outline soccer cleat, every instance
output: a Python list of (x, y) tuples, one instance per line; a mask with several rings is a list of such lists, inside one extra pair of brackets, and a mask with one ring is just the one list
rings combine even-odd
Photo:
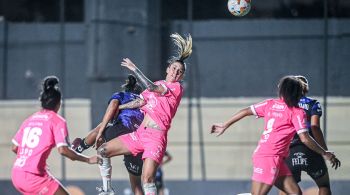
[(116, 195), (114, 189), (112, 188), (108, 189), (110, 190), (105, 191), (104, 192), (103, 187), (96, 187), (97, 192), (98, 190), (98, 195)]
[(80, 138), (75, 138), (71, 145), (71, 148), (75, 151), (79, 153), (82, 153), (84, 150), (84, 148), (83, 148), (81, 143), (84, 141)]

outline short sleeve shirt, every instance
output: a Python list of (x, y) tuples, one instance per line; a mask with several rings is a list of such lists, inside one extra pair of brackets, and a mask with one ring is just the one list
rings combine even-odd
[(42, 110), (35, 113), (28, 118), (24, 121), (12, 140), (13, 144), (14, 144), (18, 147), (16, 159), (13, 168), (24, 171), (39, 174), (43, 174), (46, 170), (46, 161), (53, 147), (67, 146), (69, 145), (68, 138), (68, 134), (66, 122), (63, 118), (56, 113), (52, 111), (46, 110)]
[(262, 134), (258, 145), (253, 155), (260, 156), (272, 156), (276, 155), (284, 157), (288, 155), (289, 149), (289, 145), (295, 133), (301, 133), (307, 131), (306, 122), (306, 117), (305, 113), (303, 109), (294, 107), (290, 108), (286, 105), (284, 101), (280, 99), (269, 99), (259, 103), (255, 104), (251, 106), (251, 110), (256, 116), (264, 118), (264, 130)]
[(157, 124), (161, 128), (165, 130), (169, 130), (171, 123), (173, 117), (174, 117), (182, 97), (183, 89), (182, 85), (178, 82), (167, 82), (163, 80), (155, 82), (156, 85), (161, 85), (166, 89), (165, 93), (161, 94), (149, 91), (148, 89), (141, 93), (142, 98), (146, 101), (146, 105), (144, 105), (141, 109), (149, 115)]

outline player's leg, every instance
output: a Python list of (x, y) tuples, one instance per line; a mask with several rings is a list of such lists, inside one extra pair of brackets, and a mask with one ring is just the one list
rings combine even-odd
[(302, 194), (301, 190), (297, 183), (295, 181), (293, 177), (294, 176), (288, 175), (286, 176), (281, 176), (276, 179), (275, 184), (275, 185), (278, 189), (286, 194), (291, 195), (297, 195)]
[(159, 164), (154, 160), (150, 158), (146, 158), (144, 161), (143, 166), (142, 176), (143, 188), (145, 195), (156, 195), (157, 193), (157, 189), (155, 183), (155, 175)]
[(99, 147), (97, 151), (98, 153), (101, 157), (102, 161), (99, 165), (101, 175), (103, 183), (103, 189), (101, 189), (105, 192), (109, 192), (113, 190), (111, 186), (111, 175), (112, 171), (111, 160), (110, 158), (113, 156), (116, 156), (124, 154), (131, 154), (129, 150), (125, 145), (120, 139), (120, 137), (118, 137), (113, 139), (108, 142), (103, 144)]
[(143, 195), (141, 178), (142, 172), (143, 162), (142, 157), (142, 153), (140, 153), (136, 156), (130, 155), (125, 155), (124, 158), (124, 164), (126, 168), (129, 173), (129, 178), (132, 190), (135, 195)]
[(155, 182), (157, 189), (157, 191), (158, 195), (162, 195), (164, 194), (163, 181), (163, 173), (161, 168), (159, 167), (157, 170), (155, 178)]
[(306, 152), (307, 152), (308, 160), (308, 165), (305, 170), (310, 177), (314, 180), (317, 185), (319, 189), (319, 195), (331, 195), (330, 182), (327, 165), (326, 165), (325, 161), (322, 156), (308, 149)]
[(136, 176), (131, 173), (129, 173), (129, 177), (131, 188), (134, 194), (137, 195), (143, 195), (143, 193), (141, 181), (141, 176)]
[[(301, 181), (301, 174), (303, 166), (303, 164), (299, 162), (300, 160), (299, 156), (301, 153), (299, 145), (294, 147), (290, 148), (290, 154), (285, 160), (285, 162), (288, 167), (288, 168), (292, 174), (293, 177), (295, 182), (298, 183)], [(285, 195), (287, 194), (280, 190), (279, 193), (279, 195)]]
[(69, 194), (65, 188), (63, 186), (59, 186), (55, 193), (53, 194), (56, 195), (69, 195)]
[(319, 195), (329, 195), (333, 194), (331, 193), (329, 177), (328, 172), (326, 174), (319, 178), (315, 180), (316, 183), (319, 189)]
[(255, 195), (267, 195), (270, 190), (271, 190), (272, 186), (272, 185), (267, 184), (260, 182), (252, 180), (251, 193)]
[(300, 188), (294, 178), (287, 165), (282, 157), (279, 157), (276, 161), (280, 165), (277, 165), (278, 169), (278, 174), (274, 184), (277, 188), (287, 194), (293, 195), (302, 194), (302, 192)]
[(95, 142), (98, 132), (98, 131), (100, 124), (99, 125), (90, 131), (86, 137), (82, 139), (80, 138), (75, 138), (72, 143), (72, 149), (79, 153), (81, 153), (85, 150), (91, 147)]

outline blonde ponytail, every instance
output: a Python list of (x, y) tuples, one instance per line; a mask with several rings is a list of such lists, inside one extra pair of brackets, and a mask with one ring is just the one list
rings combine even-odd
[(187, 35), (185, 39), (180, 35), (178, 33), (175, 33), (170, 35), (171, 39), (172, 37), (173, 42), (177, 47), (177, 49), (176, 56), (172, 56), (169, 60), (168, 63), (170, 64), (176, 61), (183, 63), (186, 70), (186, 64), (185, 66), (184, 60), (188, 58), (191, 55), (192, 51), (192, 38), (190, 34)]

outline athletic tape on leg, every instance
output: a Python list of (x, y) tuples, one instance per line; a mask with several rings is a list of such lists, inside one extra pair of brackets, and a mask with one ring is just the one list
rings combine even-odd
[(155, 183), (147, 183), (143, 184), (143, 187), (145, 195), (156, 195), (157, 191), (157, 189)]

